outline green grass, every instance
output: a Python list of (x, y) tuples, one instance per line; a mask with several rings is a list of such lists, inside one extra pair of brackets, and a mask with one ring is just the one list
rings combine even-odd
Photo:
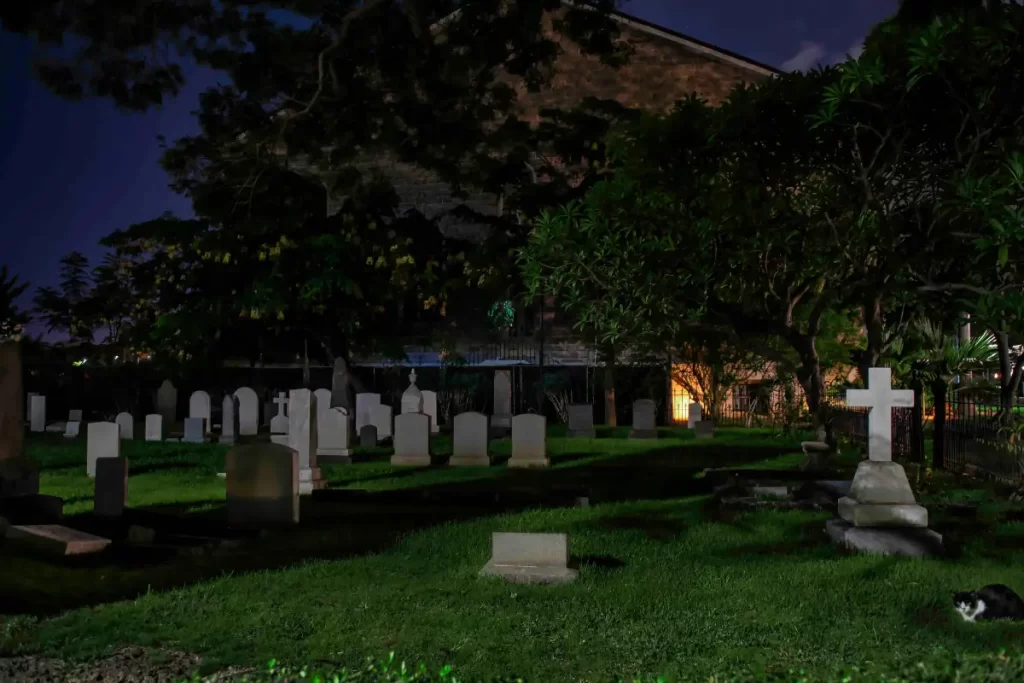
[[(708, 495), (672, 495), (694, 484), (694, 476), (708, 466), (789, 467), (800, 437), (778, 438), (763, 430), (723, 430), (713, 442), (695, 441), (686, 430), (665, 430), (658, 442), (626, 441), (619, 430), (605, 428), (595, 440), (548, 439), (554, 466), (543, 472), (514, 472), (504, 468), (395, 471), (382, 461), (325, 467), (332, 488), (468, 490), (536, 489), (585, 486), (607, 502), (588, 508), (537, 509), (471, 518), (414, 507), (333, 508), (295, 532), (275, 536), (236, 557), (209, 558), (196, 584), (133, 594), (131, 599), (79, 608), (49, 619), (12, 619), (0, 633), (0, 650), (41, 652), (78, 660), (101, 656), (124, 644), (169, 647), (205, 655), (208, 668), (235, 663), (261, 665), (270, 658), (294, 662), (325, 660), (351, 666), (393, 649), (409, 662), (450, 663), (466, 680), (515, 673), (531, 681), (605, 681), (617, 676), (665, 675), (683, 681), (738, 667), (787, 668), (795, 664), (828, 674), (849, 663), (914, 659), (938, 647), (962, 653), (983, 652), (1020, 642), (1024, 625), (966, 625), (948, 604), (950, 591), (999, 582), (1024, 590), (1020, 568), (1024, 555), (1024, 525), (986, 517), (965, 530), (963, 557), (944, 561), (852, 556), (829, 544), (822, 531), (826, 513), (790, 511), (722, 514), (708, 506)], [(223, 499), (223, 448), (131, 443), (124, 448), (132, 463), (131, 504), (172, 509), (216, 504)], [(92, 604), (172, 574), (182, 581), (185, 564), (151, 567), (85, 566), (70, 568), (9, 555), (0, 548), (0, 585), (55, 601), (84, 591)], [(489, 555), (491, 531), (567, 532), (582, 568), (579, 581), (567, 586), (515, 586), (476, 577)], [(80, 445), (31, 440), (28, 453), (43, 464), (43, 491), (82, 499), (92, 494)], [(283, 569), (257, 570), (270, 555), (284, 562)], [(936, 523), (955, 536), (955, 521), (936, 517)], [(493, 443), (494, 455), (508, 453), (508, 442)], [(436, 452), (445, 452), (446, 439), (436, 440)]]

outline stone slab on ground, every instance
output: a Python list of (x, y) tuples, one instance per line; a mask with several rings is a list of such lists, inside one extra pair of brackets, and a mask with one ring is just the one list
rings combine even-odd
[(573, 582), (578, 577), (578, 570), (569, 567), (569, 556), (568, 538), (566, 534), (557, 534), (494, 532), (492, 536), (492, 558), (480, 571), (480, 576), (497, 576), (510, 583), (560, 584)]
[(52, 555), (65, 556), (89, 554), (103, 551), (111, 544), (110, 540), (63, 526), (57, 525), (13, 525), (7, 532), (6, 536), (7, 540), (33, 547)]
[(826, 524), (826, 531), (832, 540), (836, 543), (858, 551), (869, 553), (910, 557), (924, 557), (943, 556), (944, 552), (942, 536), (933, 530), (892, 527), (857, 527), (841, 519), (831, 519)]

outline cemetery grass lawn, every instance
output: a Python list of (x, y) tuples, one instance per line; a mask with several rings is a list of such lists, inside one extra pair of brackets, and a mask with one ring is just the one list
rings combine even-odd
[[(999, 522), (994, 512), (972, 521), (959, 560), (930, 561), (850, 555), (831, 545), (821, 532), (828, 513), (806, 511), (725, 513), (708, 505), (710, 496), (705, 494), (598, 504), (588, 508), (541, 509), (434, 524), (381, 547), (379, 552), (334, 560), (298, 561), (282, 571), (238, 572), (167, 591), (153, 591), (134, 599), (72, 610), (52, 619), (0, 619), (0, 653), (37, 652), (69, 659), (99, 658), (126, 644), (169, 648), (204, 655), (206, 671), (231, 664), (262, 665), (272, 657), (290, 664), (324, 660), (352, 666), (394, 650), (398, 658), (436, 668), (450, 663), (463, 681), (515, 674), (529, 681), (609, 681), (616, 677), (666, 675), (669, 681), (699, 679), (740, 667), (784, 669), (794, 666), (827, 675), (848, 664), (915, 659), (941, 647), (957, 653), (988, 652), (1021, 641), (1024, 624), (963, 624), (949, 603), (950, 592), (1003, 582), (1023, 592), (1024, 524)], [(607, 428), (594, 440), (549, 440), (553, 467), (529, 480), (536, 487), (548, 481), (592, 481), (605, 470), (627, 490), (675, 476), (690, 477), (711, 464), (783, 465), (799, 437), (783, 439), (752, 430), (725, 430), (712, 442), (695, 442), (687, 432), (666, 430), (658, 443), (609, 439)], [(566, 532), (582, 569), (578, 581), (568, 586), (515, 586), (476, 577), (490, 553), (490, 533), (494, 531)], [(139, 493), (144, 505), (199, 504), (203, 495), (178, 491), (213, 477), (208, 503), (223, 499), (222, 452), (217, 447), (141, 445), (128, 487), (147, 476), (181, 477), (171, 491)], [(422, 487), (499, 488), (519, 475), (502, 468), (394, 472), (386, 463), (372, 462), (330, 467), (331, 486), (374, 489)], [(81, 458), (30, 443), (29, 454), (44, 461), (43, 492), (92, 493)], [(23, 567), (0, 555), (0, 583), (26, 579)], [(616, 463), (656, 469), (635, 484)], [(126, 579), (128, 572), (111, 566), (106, 581)], [(968, 487), (956, 489), (955, 495), (986, 499)], [(507, 451), (507, 442), (495, 442), (495, 455)], [(180, 461), (191, 463), (178, 469), (167, 466)], [(364, 514), (357, 524), (373, 524)], [(313, 549), (308, 542), (291, 548)]]

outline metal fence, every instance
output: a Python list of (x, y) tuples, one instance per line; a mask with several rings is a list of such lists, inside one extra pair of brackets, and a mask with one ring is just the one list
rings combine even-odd
[(1012, 421), (1000, 422), (1000, 408), (991, 402), (957, 397), (947, 401), (945, 408), (945, 419), (942, 432), (943, 469), (959, 472), (970, 472), (996, 479), (1014, 482), (1024, 474), (1024, 448), (1020, 440), (1021, 433), (1019, 413)]

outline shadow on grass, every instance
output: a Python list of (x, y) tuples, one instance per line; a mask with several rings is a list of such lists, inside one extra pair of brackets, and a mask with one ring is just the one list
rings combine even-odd
[(626, 566), (625, 562), (615, 557), (607, 555), (587, 555), (572, 559), (577, 568), (585, 566), (593, 567), (601, 569), (618, 569)]
[(623, 516), (603, 517), (599, 518), (596, 523), (598, 528), (614, 530), (641, 531), (648, 539), (663, 541), (670, 541), (679, 538), (687, 526), (679, 519), (669, 519), (652, 516), (628, 515)]

